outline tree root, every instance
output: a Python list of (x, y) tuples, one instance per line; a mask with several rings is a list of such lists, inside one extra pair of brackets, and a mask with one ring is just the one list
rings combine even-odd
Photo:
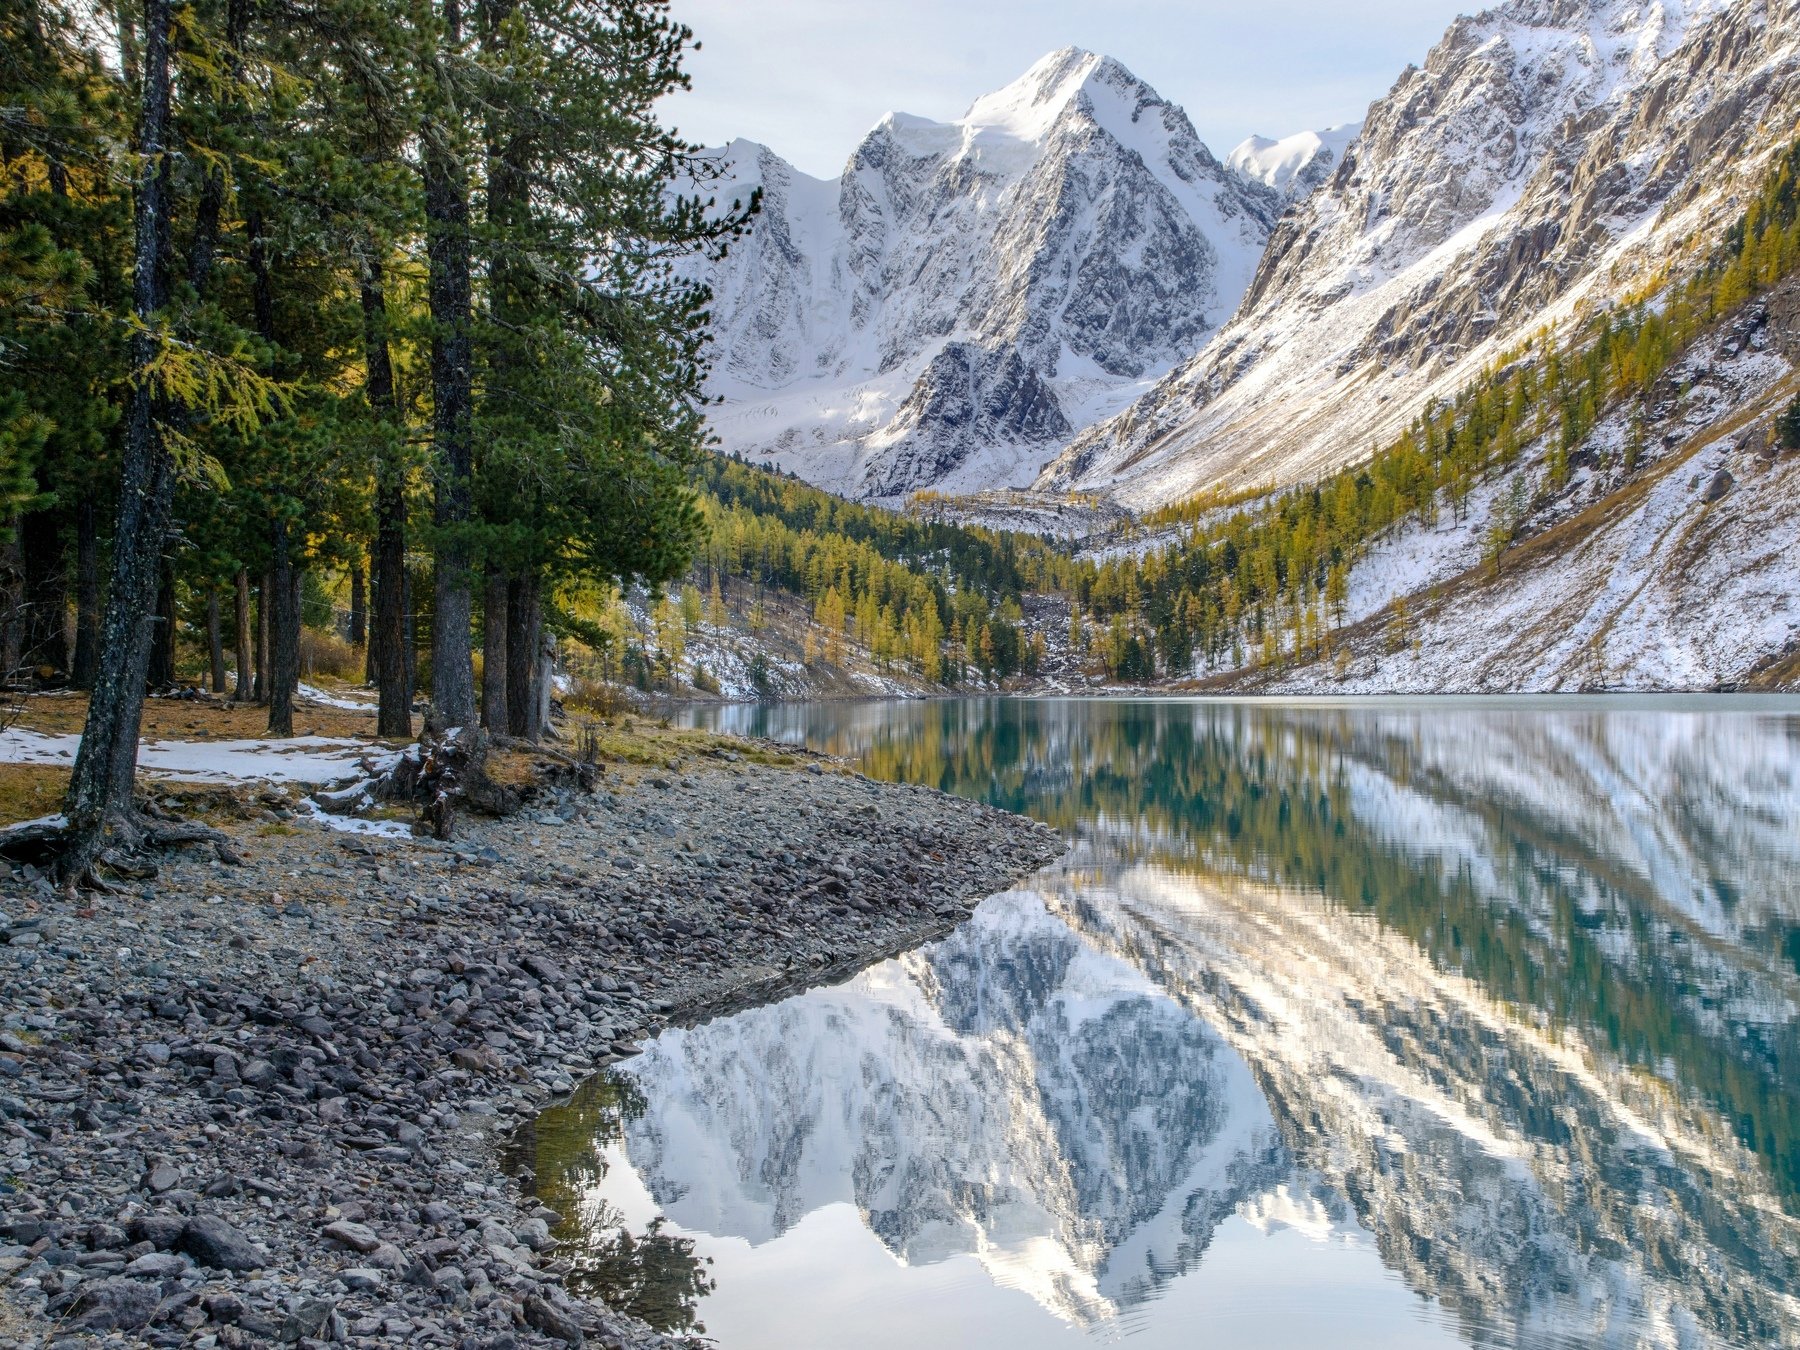
[(485, 769), (490, 741), (479, 729), (465, 728), (441, 734), (428, 729), (417, 745), (409, 749), (390, 770), (350, 790), (314, 796), (313, 800), (328, 810), (341, 802), (347, 806), (365, 798), (384, 802), (405, 801), (419, 806), (422, 823), (437, 840), (453, 839), (459, 811), (467, 808), (485, 816), (502, 817), (517, 813), (525, 800), (518, 790), (495, 781)]
[(0, 858), (48, 866), (71, 889), (117, 893), (108, 876), (147, 881), (158, 875), (158, 868), (150, 854), (189, 844), (209, 845), (220, 862), (230, 865), (244, 864), (229, 836), (210, 827), (183, 820), (145, 802), (109, 817), (102, 826), (100, 840), (88, 842), (85, 850), (65, 817), (57, 816), (0, 829)]

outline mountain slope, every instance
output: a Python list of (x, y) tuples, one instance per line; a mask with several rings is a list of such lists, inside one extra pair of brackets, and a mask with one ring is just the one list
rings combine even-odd
[(1392, 439), (1432, 400), (1444, 400), (1513, 342), (1543, 326), (1566, 326), (1581, 305), (1606, 303), (1724, 221), (1765, 157), (1800, 120), (1800, 8), (1791, 0), (1518, 0), (1475, 18), (1457, 20), (1420, 69), (1409, 69), (1369, 114), (1362, 133), (1329, 181), (1280, 222), (1240, 312), (1203, 350), (1125, 412), (1076, 439), (1039, 486), (1112, 492), (1132, 507), (1170, 501), (1211, 486), (1296, 483), (1357, 459)]
[(955, 124), (890, 114), (863, 140), (837, 181), (812, 180), (763, 147), (740, 140), (718, 153), (721, 201), (762, 188), (765, 205), (748, 238), (708, 274), (714, 290), (716, 429), (726, 450), (775, 464), (847, 496), (891, 499), (923, 487), (960, 491), (1028, 483), (1074, 432), (1119, 408), (1201, 344), (1244, 295), (1283, 201), (1275, 190), (1232, 173), (1200, 143), (1185, 115), (1115, 61), (1069, 48), (1046, 57), (1010, 87), (981, 99)]

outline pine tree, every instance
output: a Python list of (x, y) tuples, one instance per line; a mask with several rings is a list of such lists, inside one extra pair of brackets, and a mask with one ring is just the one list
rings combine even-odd
[(1779, 416), (1776, 421), (1776, 433), (1779, 444), (1786, 450), (1800, 449), (1800, 397), (1796, 397)]

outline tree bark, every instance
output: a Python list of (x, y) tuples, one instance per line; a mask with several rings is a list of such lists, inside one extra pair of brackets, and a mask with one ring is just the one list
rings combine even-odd
[(270, 572), (264, 571), (259, 585), (257, 597), (257, 614), (258, 626), (255, 673), (255, 700), (261, 704), (269, 699), (270, 679), (271, 611), (272, 580)]
[(254, 694), (251, 597), (248, 570), (240, 566), (235, 577), (236, 686), (234, 697), (237, 702), (251, 702)]
[(418, 667), (421, 642), (420, 627), (416, 610), (415, 580), (410, 569), (403, 571), (403, 622), (405, 633), (403, 648), (405, 659), (404, 671), (405, 687), (410, 692), (418, 690)]
[[(384, 737), (410, 738), (412, 689), (407, 622), (405, 463), (397, 435), (383, 439), (377, 461), (376, 536), (373, 559), (374, 611), (369, 653), (378, 693), (378, 734)], [(375, 415), (391, 428), (396, 420), (395, 392), (381, 268), (370, 245), (361, 270), (361, 303), (363, 316), (368, 399)]]
[(171, 0), (146, 0), (138, 147), (142, 164), (134, 208), (133, 312), (140, 329), (131, 341), (130, 362), (133, 376), (121, 464), (121, 487), (114, 540), (112, 581), (101, 631), (98, 671), (65, 807), (70, 823), (69, 843), (56, 869), (61, 880), (86, 878), (113, 835), (127, 825), (131, 806), (150, 641), (147, 621), (152, 613), (172, 505), (175, 479), (172, 462), (158, 425), (154, 383), (149, 374), (157, 354), (152, 325), (163, 304), (161, 246), (170, 209), (163, 172), (170, 111), (170, 56)]
[[(372, 621), (369, 626), (364, 652), (363, 682), (365, 686), (373, 686), (376, 682), (380, 649), (379, 630)], [(372, 572), (369, 581), (370, 590), (369, 601), (371, 610), (378, 612), (379, 602), (376, 595), (377, 585)]]
[(221, 609), (219, 589), (216, 584), (209, 586), (207, 601), (207, 625), (212, 693), (222, 695), (227, 691), (227, 678), (223, 643)]
[(72, 682), (77, 689), (92, 690), (95, 681), (99, 660), (100, 605), (99, 552), (97, 511), (91, 499), (84, 498), (77, 515), (77, 552), (76, 637), (72, 668)]
[(348, 639), (351, 644), (359, 647), (365, 645), (367, 638), (367, 611), (364, 570), (360, 560), (352, 563), (350, 570), (350, 603)]
[(165, 690), (176, 683), (176, 653), (177, 619), (175, 593), (175, 581), (172, 563), (166, 558), (160, 560), (160, 579), (157, 592), (155, 626), (147, 678), (148, 688)]
[(539, 713), (541, 672), (538, 653), (541, 640), (540, 582), (536, 574), (527, 572), (515, 577), (511, 582), (509, 598), (509, 629), (507, 637), (507, 673), (510, 728), (514, 736), (528, 740), (540, 740), (544, 729)]
[(272, 564), (269, 593), (265, 598), (265, 607), (270, 613), (268, 704), (268, 734), (275, 737), (291, 737), (293, 733), (293, 703), (298, 681), (299, 618), (296, 591), (297, 575), (292, 564), (287, 523), (284, 517), (277, 515), (272, 522), (271, 533)]
[[(434, 717), (442, 727), (474, 725), (476, 713), (472, 658), (471, 548), (467, 533), (472, 501), (472, 379), (470, 221), (467, 176), (453, 143), (458, 115), (448, 69), (441, 61), (438, 86), (445, 100), (424, 130), (422, 160), (428, 260), (428, 301), (432, 319), (431, 368), (436, 481), (434, 520), (437, 530), (432, 639), (432, 700)], [(446, 47), (454, 49), (463, 41), (459, 0), (446, 0), (443, 10)]]
[(490, 564), (488, 568), (484, 606), (483, 687), (482, 726), (497, 734), (510, 734), (509, 699), (509, 582), (503, 570)]

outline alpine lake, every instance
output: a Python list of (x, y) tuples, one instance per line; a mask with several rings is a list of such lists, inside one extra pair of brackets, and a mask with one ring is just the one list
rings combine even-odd
[(1734, 1346), (1800, 1344), (1800, 700), (1724, 696), (1316, 701), (977, 700), (715, 707), (688, 714), (696, 724), (850, 756), (870, 777), (926, 784), (1040, 818), (1066, 833), (1070, 853), (1014, 891), (989, 898), (953, 934), (832, 986), (664, 1034), (545, 1113), (519, 1141), (582, 1286), (671, 1331), (703, 1334), (725, 1350), (843, 1347), (1011, 1350), (1118, 1343), (1139, 1347)]

